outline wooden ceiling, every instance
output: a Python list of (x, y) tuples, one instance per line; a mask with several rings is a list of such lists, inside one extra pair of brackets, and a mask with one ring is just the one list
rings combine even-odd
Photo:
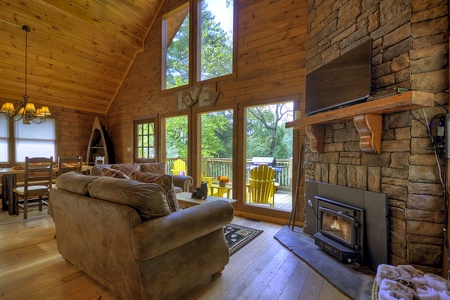
[(22, 25), (27, 25), (32, 29), (28, 34), (28, 93), (30, 101), (39, 106), (43, 105), (105, 114), (114, 98), (136, 54), (144, 49), (144, 41), (163, 0), (6, 0), (0, 0), (0, 105), (7, 101), (20, 101), (24, 93), (25, 53), (25, 32), (21, 29)]

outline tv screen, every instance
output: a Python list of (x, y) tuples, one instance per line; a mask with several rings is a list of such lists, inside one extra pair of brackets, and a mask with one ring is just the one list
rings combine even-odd
[(371, 73), (372, 51), (372, 39), (365, 42), (310, 73), (306, 77), (306, 89), (305, 114), (309, 115), (361, 102), (367, 100), (371, 93)]

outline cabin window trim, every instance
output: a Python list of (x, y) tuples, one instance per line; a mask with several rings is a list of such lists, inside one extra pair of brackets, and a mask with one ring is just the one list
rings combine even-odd
[[(148, 119), (134, 120), (134, 162), (140, 163), (151, 162), (155, 162), (157, 157), (157, 137), (156, 118), (150, 118)], [(145, 132), (145, 128), (149, 128), (147, 132)]]

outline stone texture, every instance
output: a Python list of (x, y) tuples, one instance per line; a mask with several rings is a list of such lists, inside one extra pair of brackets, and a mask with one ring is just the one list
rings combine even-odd
[(410, 140), (395, 140), (391, 141), (382, 141), (382, 147), (383, 151), (396, 152), (401, 152), (410, 151)]
[(421, 166), (411, 165), (409, 168), (409, 180), (415, 182), (439, 182), (439, 171), (437, 167), (428, 165), (429, 166)]
[(374, 154), (363, 152), (361, 156), (361, 164), (367, 166), (376, 167), (380, 167), (389, 166), (391, 158), (390, 154), (388, 153)]
[(408, 185), (408, 192), (412, 194), (424, 194), (434, 196), (442, 196), (443, 192), (442, 185), (435, 183), (419, 183), (409, 182)]
[(409, 165), (409, 154), (401, 153), (392, 153), (391, 156), (391, 162), (389, 166), (390, 167), (392, 168), (407, 169)]
[(392, 185), (386, 184), (381, 184), (381, 191), (389, 196), (389, 198), (406, 201), (407, 199), (407, 187), (401, 186)]
[(421, 210), (422, 211), (426, 210), (429, 211), (436, 211), (443, 212), (445, 208), (444, 200), (444, 196), (433, 196), (425, 194), (415, 194), (409, 193), (408, 196), (407, 204), (408, 208)]
[(445, 221), (445, 216), (443, 212), (426, 211), (411, 209), (406, 209), (405, 211), (405, 215), (407, 220), (422, 221), (428, 222), (439, 223), (443, 224)]
[(425, 244), (410, 243), (408, 250), (408, 262), (412, 264), (416, 264), (434, 266), (438, 266), (442, 260), (442, 250), (441, 246)]
[(381, 168), (379, 167), (368, 167), (368, 180), (367, 178), (368, 186), (368, 190), (374, 192), (381, 192)]
[(420, 235), (427, 236), (437, 237), (441, 237), (443, 236), (443, 232), (444, 224), (440, 224), (436, 223), (420, 221), (408, 221), (407, 224), (407, 233)]
[(408, 177), (408, 170), (393, 168), (382, 168), (382, 176), (388, 178), (394, 178), (405, 179), (405, 181)]
[[(305, 155), (305, 177), (345, 186), (387, 194), (391, 227), (390, 264), (410, 264), (424, 270), (435, 273), (441, 271), (445, 203), (436, 163), (425, 123), (424, 111), (428, 117), (445, 113), (440, 106), (383, 115), (382, 154), (362, 153), (359, 147), (359, 136), (352, 121), (340, 122), (325, 126), (325, 153)], [(449, 80), (448, 76), (448, 1), (440, 0), (423, 1), (419, 0), (309, 0), (307, 67), (308, 71), (348, 51), (369, 38), (373, 38), (372, 67), (372, 88), (376, 93), (397, 86), (434, 93), (436, 102), (447, 108)]]
[(406, 258), (406, 221), (395, 218), (390, 218), (391, 230), (390, 229), (391, 250), (392, 254), (402, 258)]

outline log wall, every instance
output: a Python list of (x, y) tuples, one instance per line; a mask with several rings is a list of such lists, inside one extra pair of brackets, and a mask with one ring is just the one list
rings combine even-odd
[[(220, 94), (215, 106), (209, 110), (234, 109), (238, 119), (235, 143), (235, 160), (237, 168), (245, 166), (242, 142), (242, 137), (244, 133), (243, 110), (238, 108), (247, 105), (276, 102), (282, 100), (295, 100), (295, 107), (299, 107), (298, 99), (303, 99), (305, 90), (306, 39), (307, 10), (306, 1), (278, 1), (264, 0), (260, 1), (240, 0), (238, 4), (237, 49), (237, 71), (235, 75), (208, 81), (207, 85), (215, 83)], [(114, 143), (116, 162), (128, 163), (133, 161), (132, 152), (127, 151), (127, 147), (132, 147), (133, 135), (133, 120), (154, 115), (166, 116), (179, 114), (176, 107), (175, 90), (161, 91), (161, 16), (175, 8), (185, 1), (166, 0), (163, 5), (146, 39), (144, 51), (137, 55), (108, 112), (108, 131)], [(200, 110), (196, 104), (191, 110), (181, 113), (195, 117)], [(195, 147), (197, 134), (191, 130), (190, 137), (191, 146)], [(237, 192), (243, 195), (245, 187), (242, 183)], [(294, 153), (294, 169), (298, 163), (297, 152)], [(194, 153), (190, 160), (189, 170), (196, 170), (192, 163)], [(295, 146), (295, 151), (299, 148), (298, 142)]]

